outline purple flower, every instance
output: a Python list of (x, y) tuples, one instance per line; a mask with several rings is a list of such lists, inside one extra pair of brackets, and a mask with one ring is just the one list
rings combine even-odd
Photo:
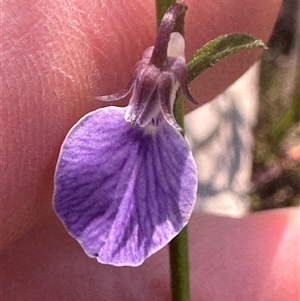
[(155, 45), (144, 52), (142, 60), (136, 64), (129, 86), (123, 91), (112, 95), (97, 98), (106, 101), (120, 99), (132, 91), (132, 95), (127, 108), (111, 107), (99, 109), (84, 116), (69, 132), (61, 148), (55, 174), (55, 188), (53, 201), (54, 209), (70, 234), (80, 243), (87, 255), (94, 257), (100, 262), (119, 266), (126, 265), (134, 266), (139, 265), (149, 256), (164, 247), (173, 237), (177, 235), (188, 222), (195, 202), (197, 185), (196, 165), (190, 150), (180, 132), (180, 128), (173, 115), (173, 107), (176, 94), (179, 88), (189, 100), (194, 101), (187, 88), (185, 59), (184, 54), (184, 38), (178, 33), (171, 33), (177, 16), (181, 13), (184, 6), (176, 3), (168, 11), (163, 19)]

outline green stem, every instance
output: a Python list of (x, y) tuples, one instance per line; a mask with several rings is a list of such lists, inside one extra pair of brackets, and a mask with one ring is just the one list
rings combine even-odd
[[(185, 228), (169, 243), (169, 252), (171, 275), (172, 301), (190, 301), (189, 273), (188, 245), (187, 227), (183, 227)], [(174, 107), (174, 113), (176, 120), (181, 127), (184, 128), (184, 99), (182, 95), (177, 96)], [(175, 0), (156, 0), (156, 7), (157, 29), (166, 11), (170, 6), (176, 2)], [(175, 29), (183, 34), (184, 18), (184, 14), (176, 21)]]
[(170, 263), (171, 271), (172, 298), (172, 301), (190, 301), (189, 282), (189, 273), (188, 250), (188, 240), (187, 225), (169, 244)]
[[(174, 105), (174, 115), (176, 120), (178, 124), (183, 130), (184, 128), (184, 97), (182, 94), (178, 95), (177, 93), (176, 99)], [(183, 135), (184, 137), (184, 134)]]
[[(169, 244), (169, 251), (171, 274), (172, 296), (172, 301), (190, 301), (189, 269), (188, 248), (188, 240), (187, 225)], [(184, 97), (180, 94), (175, 101), (174, 109), (174, 113), (176, 120), (181, 127), (184, 128)]]
[(172, 4), (176, 3), (176, 0), (156, 0), (156, 16), (157, 28), (158, 30), (161, 21), (166, 11)]
[(300, 74), (299, 74), (296, 80), (295, 90), (292, 99), (290, 106), (288, 107), (279, 119), (275, 122), (274, 123), (274, 127), (272, 131), (272, 135), (270, 137), (270, 142), (273, 152), (276, 152), (282, 140), (288, 131), (296, 122), (299, 118), (300, 95)]

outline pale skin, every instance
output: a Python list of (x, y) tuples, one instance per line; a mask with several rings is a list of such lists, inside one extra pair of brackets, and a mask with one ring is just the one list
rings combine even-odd
[[(166, 248), (151, 258), (140, 268), (115, 268), (101, 265), (85, 256), (79, 245), (68, 236), (52, 212), (51, 203), (53, 173), (60, 145), (68, 130), (83, 114), (104, 104), (94, 100), (94, 96), (112, 93), (125, 88), (135, 62), (139, 60), (144, 49), (153, 44), (155, 37), (154, 1), (85, 1), (81, 0), (56, 2), (27, 0), (14, 2), (3, 1), (3, 66), (1, 128), (2, 139), (1, 162), (1, 195), (2, 199), (1, 228), (1, 237), (4, 279), (2, 288), (6, 300), (66, 300), (67, 296), (75, 300), (119, 300), (125, 290), (128, 300), (154, 300), (169, 300), (168, 266)], [(219, 300), (220, 293), (226, 291), (226, 296), (222, 300), (261, 300), (255, 296), (275, 296), (269, 300), (295, 300), (299, 289), (297, 285), (298, 273), (298, 223), (299, 211), (295, 208), (257, 214), (238, 220), (196, 214), (192, 217), (190, 230), (192, 295), (195, 300)], [(192, 51), (218, 35), (233, 32), (247, 32), (267, 42), (281, 4), (279, 0), (254, 1), (189, 1), (185, 2), (189, 6), (186, 23), (186, 54), (189, 59)], [(225, 60), (199, 77), (190, 88), (194, 96), (200, 103), (205, 103), (221, 92), (247, 69), (261, 53), (257, 50), (250, 50)], [(35, 283), (32, 287), (28, 286), (28, 279)], [(82, 297), (74, 298), (80, 290)]]

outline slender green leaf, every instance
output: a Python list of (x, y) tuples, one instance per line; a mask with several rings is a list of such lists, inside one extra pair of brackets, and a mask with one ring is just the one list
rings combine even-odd
[(214, 66), (214, 64), (231, 54), (235, 53), (241, 50), (254, 48), (257, 47), (261, 47), (267, 49), (264, 43), (260, 40), (256, 39), (250, 35), (243, 33), (234, 33), (220, 36), (215, 39), (210, 41), (201, 48), (194, 52), (191, 59), (187, 64), (188, 72), (188, 81), (190, 82), (196, 78), (199, 74), (208, 68)]

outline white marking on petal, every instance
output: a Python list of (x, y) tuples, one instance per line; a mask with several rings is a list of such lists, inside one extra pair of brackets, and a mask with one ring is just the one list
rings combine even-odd
[(169, 44), (168, 42), (167, 56), (170, 57), (177, 57), (182, 58), (185, 62), (185, 42), (183, 37), (180, 33), (176, 32), (173, 32), (170, 37)]

